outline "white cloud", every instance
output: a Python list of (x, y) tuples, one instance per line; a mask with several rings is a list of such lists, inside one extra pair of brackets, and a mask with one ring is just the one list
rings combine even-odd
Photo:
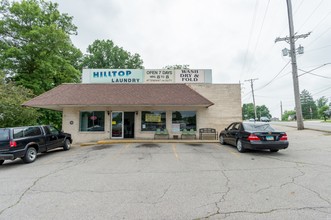
[[(213, 72), (213, 79), (215, 83), (239, 83), (251, 78), (259, 78), (254, 83), (255, 88), (263, 87), (275, 77), (291, 58), (281, 56), (281, 50), (289, 45), (285, 42), (274, 42), (277, 37), (284, 37), (288, 35), (288, 23), (286, 1), (270, 1), (236, 0), (232, 1), (216, 0), (142, 0), (138, 1), (126, 0), (117, 1), (113, 0), (107, 1), (98, 0), (92, 1), (56, 0), (59, 4), (60, 11), (74, 17), (74, 23), (78, 28), (79, 35), (72, 38), (75, 45), (85, 52), (88, 45), (92, 44), (95, 39), (111, 39), (117, 45), (132, 53), (140, 53), (146, 68), (158, 68), (174, 64), (188, 64), (193, 68), (211, 68)], [(295, 30), (299, 34), (303, 34), (313, 30), (311, 35), (305, 39), (299, 39), (296, 43), (296, 47), (300, 44), (305, 47), (306, 54), (298, 56), (298, 67), (308, 70), (331, 61), (331, 44), (329, 40), (331, 36), (331, 1), (312, 1), (292, 0)], [(283, 110), (294, 109), (293, 86), (290, 64), (286, 69), (266, 87), (256, 91), (256, 105), (266, 105), (272, 112), (274, 116), (280, 117), (280, 100), (284, 103)], [(331, 80), (307, 74), (299, 78), (301, 90), (306, 89), (312, 93), (317, 93), (315, 98), (322, 96), (331, 97), (331, 89), (318, 93), (322, 89), (331, 84)], [(251, 102), (250, 94), (250, 86), (248, 82), (244, 83), (243, 103)], [(331, 64), (320, 69), (314, 73), (330, 77)]]

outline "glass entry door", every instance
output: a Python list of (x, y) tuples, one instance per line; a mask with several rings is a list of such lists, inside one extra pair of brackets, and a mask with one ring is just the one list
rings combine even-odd
[(123, 138), (123, 112), (112, 112), (111, 130), (111, 138)]

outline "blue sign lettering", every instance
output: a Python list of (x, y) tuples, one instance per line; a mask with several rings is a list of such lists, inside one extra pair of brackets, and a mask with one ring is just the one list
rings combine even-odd
[(131, 75), (132, 72), (130, 70), (124, 71), (120, 70), (122, 71), (113, 70), (115, 71), (111, 71), (105, 72), (107, 71), (101, 72), (93, 72), (93, 78), (111, 77), (115, 77), (120, 76), (122, 77)]

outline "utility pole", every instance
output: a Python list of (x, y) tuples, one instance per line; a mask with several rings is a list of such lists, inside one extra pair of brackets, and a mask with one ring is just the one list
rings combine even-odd
[(256, 108), (255, 101), (254, 90), (253, 86), (253, 82), (256, 80), (258, 80), (258, 78), (253, 79), (245, 80), (246, 81), (250, 81), (251, 83), (252, 95), (253, 99), (254, 111), (255, 116), (254, 120), (258, 119), (257, 118)]
[(280, 119), (282, 122), (283, 110), (282, 101), (280, 101), (280, 105), (281, 113), (281, 119)]
[[(299, 83), (298, 79), (297, 68), (296, 54), (295, 41), (296, 40), (300, 38), (306, 38), (311, 32), (301, 35), (295, 35), (294, 30), (292, 11), (292, 7), (291, 0), (286, 0), (287, 2), (288, 17), (289, 23), (289, 29), (290, 35), (289, 37), (281, 38), (276, 38), (275, 42), (281, 41), (285, 41), (289, 43), (290, 45), (290, 52), (292, 64), (292, 74), (294, 90), (295, 104), (297, 127), (298, 130), (303, 130), (304, 128), (302, 112), (300, 97)], [(300, 46), (298, 51), (299, 53), (303, 53), (303, 47)], [(284, 51), (286, 48), (282, 51), (285, 56), (284, 52), (288, 52), (289, 51)]]

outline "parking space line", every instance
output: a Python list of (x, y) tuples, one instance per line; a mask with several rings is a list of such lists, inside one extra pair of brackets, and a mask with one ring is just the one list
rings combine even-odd
[[(225, 150), (233, 155), (237, 156), (235, 157), (240, 157), (240, 154), (234, 151), (233, 150), (226, 147), (223, 147), (222, 149), (226, 149)], [(221, 145), (214, 144), (215, 147), (219, 149), (221, 149)]]
[(228, 149), (226, 149), (226, 150), (237, 157), (240, 157), (239, 153), (232, 151)]
[(172, 144), (172, 148), (175, 156), (178, 161), (179, 159), (179, 157), (176, 150), (176, 144)]

